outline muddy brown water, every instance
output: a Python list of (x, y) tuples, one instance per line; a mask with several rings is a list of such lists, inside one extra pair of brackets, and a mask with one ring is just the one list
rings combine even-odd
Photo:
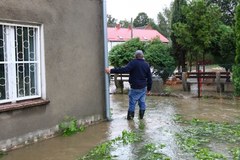
[[(172, 120), (175, 114), (180, 114), (188, 119), (197, 118), (207, 120), (222, 122), (240, 122), (240, 101), (232, 99), (223, 99), (201, 98), (203, 99), (191, 98), (189, 96), (175, 97), (171, 97), (151, 96), (147, 98), (147, 106), (148, 106), (143, 122), (144, 126), (143, 141), (140, 143), (120, 147), (115, 150), (113, 154), (118, 156), (114, 159), (125, 160), (138, 160), (141, 153), (140, 149), (144, 144), (153, 143), (167, 145), (161, 151), (173, 160), (192, 160), (191, 156), (184, 153), (180, 150), (176, 143), (174, 135), (182, 128)], [(0, 160), (74, 160), (86, 154), (90, 149), (104, 141), (113, 139), (121, 135), (123, 130), (139, 131), (140, 122), (138, 119), (138, 107), (136, 107), (136, 116), (133, 121), (127, 121), (126, 116), (128, 105), (128, 95), (116, 95), (112, 94), (110, 97), (110, 101), (112, 117), (112, 121), (99, 123), (88, 127), (84, 132), (68, 137), (57, 137), (30, 145), (10, 152)], [(226, 147), (216, 143), (211, 146), (218, 148), (220, 150)]]

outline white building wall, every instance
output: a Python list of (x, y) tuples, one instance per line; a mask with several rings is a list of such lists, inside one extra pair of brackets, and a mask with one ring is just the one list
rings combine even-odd
[(108, 52), (115, 46), (119, 44), (122, 44), (126, 42), (114, 42), (108, 41)]

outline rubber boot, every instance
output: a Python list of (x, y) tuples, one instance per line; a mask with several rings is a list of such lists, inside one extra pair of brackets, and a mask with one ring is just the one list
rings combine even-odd
[(127, 118), (127, 120), (132, 120), (134, 117), (134, 112), (128, 111)]
[(142, 119), (143, 119), (145, 111), (146, 110), (139, 110), (139, 118)]

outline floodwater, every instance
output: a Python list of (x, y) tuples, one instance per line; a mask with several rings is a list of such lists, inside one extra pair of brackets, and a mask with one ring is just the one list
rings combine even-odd
[(120, 147), (113, 152), (117, 157), (113, 159), (126, 160), (138, 160), (141, 153), (141, 145), (152, 143), (165, 144), (165, 147), (161, 151), (173, 160), (190, 160), (193, 158), (182, 151), (181, 150), (176, 143), (174, 135), (181, 129), (181, 126), (173, 121), (174, 115), (179, 114), (183, 115), (187, 119), (197, 118), (199, 119), (223, 122), (240, 122), (240, 101), (231, 99), (221, 99), (204, 98), (200, 99), (196, 98), (190, 98), (190, 96), (173, 97), (151, 96), (147, 97), (147, 109), (143, 120), (138, 120), (138, 107), (136, 107), (135, 119), (129, 122), (126, 118), (128, 103), (128, 96), (119, 94), (111, 94), (110, 97), (111, 112), (112, 116), (112, 121), (107, 122), (103, 122), (87, 127), (85, 131), (69, 137), (63, 137), (61, 136), (40, 142), (10, 152), (0, 160), (74, 160), (88, 153), (95, 146), (105, 141), (113, 139), (121, 135), (123, 130), (134, 131), (138, 132), (139, 130), (140, 122), (144, 124), (144, 128), (142, 134), (144, 140), (140, 143)]

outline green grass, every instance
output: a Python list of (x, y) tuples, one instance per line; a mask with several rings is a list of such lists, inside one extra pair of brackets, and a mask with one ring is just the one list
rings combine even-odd
[[(236, 147), (240, 145), (240, 123), (236, 123), (232, 124), (228, 123), (221, 123), (201, 120), (199, 119), (185, 120), (180, 116), (182, 115), (176, 115), (175, 118), (175, 122), (183, 124), (183, 130), (181, 133), (177, 133), (176, 136), (177, 142), (183, 151), (193, 154), (195, 158), (200, 160), (202, 159), (206, 160), (219, 159), (224, 160), (228, 158), (224, 155), (226, 153), (218, 153), (212, 150), (208, 145), (212, 142), (217, 142), (227, 145), (225, 146), (233, 146), (231, 147), (229, 148), (229, 152), (234, 160), (238, 158), (240, 158), (240, 151), (238, 147)], [(235, 144), (235, 148), (234, 146), (228, 144)]]

